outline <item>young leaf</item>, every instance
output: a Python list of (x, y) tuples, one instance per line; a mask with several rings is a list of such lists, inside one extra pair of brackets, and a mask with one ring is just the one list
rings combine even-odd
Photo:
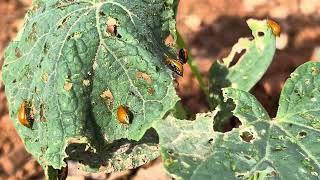
[(171, 118), (161, 123), (156, 123), (156, 129), (159, 134), (160, 138), (161, 153), (163, 157), (166, 170), (174, 177), (181, 179), (234, 179), (238, 178), (245, 179), (267, 178), (284, 179), (318, 179), (320, 171), (320, 146), (318, 142), (320, 135), (320, 114), (319, 105), (320, 93), (319, 89), (320, 81), (320, 63), (313, 63), (309, 62), (299, 67), (286, 82), (281, 95), (278, 114), (275, 119), (270, 119), (267, 113), (258, 101), (253, 96), (246, 92), (241, 90), (230, 88), (224, 89), (224, 97), (227, 99), (231, 98), (236, 106), (232, 113), (241, 120), (242, 125), (238, 128), (226, 133), (215, 132), (212, 128), (212, 117), (205, 114), (200, 114), (194, 122), (177, 120)]
[[(151, 1), (131, 0), (112, 1), (102, 0), (72, 0), (53, 0), (47, 1), (39, 0), (34, 2), (25, 19), (25, 23), (16, 40), (10, 44), (7, 50), (3, 67), (3, 79), (6, 86), (6, 94), (8, 98), (11, 118), (28, 151), (33, 154), (44, 168), (51, 167), (58, 170), (65, 165), (64, 159), (70, 155), (70, 159), (79, 160), (89, 171), (105, 171), (120, 170), (136, 167), (156, 157), (157, 153), (157, 138), (149, 138), (148, 134), (144, 135), (154, 122), (160, 120), (168, 110), (172, 109), (178, 100), (172, 81), (171, 72), (164, 63), (164, 54), (170, 50), (164, 43), (164, 39), (170, 33), (175, 34), (175, 24), (172, 0), (155, 0)], [(28, 102), (31, 110), (27, 113), (28, 119), (34, 119), (31, 129), (23, 126), (17, 122), (18, 108), (23, 101)], [(120, 124), (117, 119), (117, 108), (119, 105), (127, 106), (131, 124)], [(69, 148), (68, 154), (64, 151)]]

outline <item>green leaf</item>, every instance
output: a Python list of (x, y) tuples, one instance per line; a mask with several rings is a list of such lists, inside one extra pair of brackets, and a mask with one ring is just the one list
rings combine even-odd
[(280, 98), (279, 109), (277, 116), (271, 120), (266, 111), (256, 99), (250, 94), (241, 90), (230, 88), (224, 89), (224, 97), (227, 99), (231, 98), (236, 106), (232, 113), (243, 123), (240, 127), (229, 132), (223, 133), (213, 131), (212, 126), (212, 119), (215, 113), (198, 115), (197, 119), (193, 122), (177, 120), (173, 118), (169, 118), (164, 122), (156, 124), (156, 129), (159, 134), (160, 139), (161, 153), (164, 159), (166, 170), (174, 177), (181, 179), (265, 179), (318, 179), (320, 171), (320, 111), (319, 107), (320, 93), (319, 87), (320, 83), (320, 63), (315, 63), (309, 62), (299, 67), (286, 82)]
[[(6, 94), (8, 98), (11, 118), (28, 151), (35, 156), (44, 168), (51, 167), (58, 169), (66, 165), (64, 159), (68, 157), (83, 164), (88, 171), (103, 171), (108, 172), (137, 167), (158, 156), (157, 137), (148, 133), (144, 135), (153, 123), (161, 119), (167, 112), (173, 108), (178, 100), (172, 81), (171, 71), (164, 63), (164, 54), (172, 50), (165, 46), (164, 39), (171, 33), (175, 35), (175, 20), (172, 0), (113, 0), (109, 1), (99, 0), (76, 0), (72, 1), (64, 0), (39, 0), (34, 2), (25, 19), (25, 23), (16, 40), (10, 44), (6, 51), (5, 59), (2, 76), (6, 87)], [(16, 117), (20, 104), (24, 101), (29, 101), (34, 119), (33, 127), (30, 129), (19, 124)], [(116, 117), (117, 107), (124, 104), (133, 115), (132, 123), (128, 125), (120, 124)]]
[[(272, 61), (276, 47), (276, 39), (271, 30), (267, 24), (267, 20), (258, 20), (250, 19), (246, 21), (252, 31), (253, 39), (247, 38), (240, 38), (238, 42), (233, 46), (232, 50), (228, 56), (222, 60), (223, 64), (218, 60), (214, 62), (209, 72), (209, 82), (210, 96), (214, 105), (214, 107), (219, 106), (220, 111), (215, 119), (215, 129), (223, 131), (223, 123), (233, 115), (229, 114), (231, 103), (224, 103), (223, 100), (221, 89), (227, 87), (231, 87), (247, 91), (249, 91), (261, 78), (266, 71)], [(236, 64), (231, 66), (233, 59), (237, 57), (239, 53), (241, 56)], [(244, 54), (240, 54), (244, 52)]]
[[(225, 64), (222, 64), (217, 61), (213, 64), (209, 73), (210, 81), (212, 86), (211, 88), (221, 87), (226, 87), (228, 86), (246, 91), (249, 91), (263, 75), (266, 71), (270, 64), (274, 55), (276, 47), (276, 39), (271, 30), (267, 24), (267, 20), (258, 20), (250, 19), (246, 21), (248, 25), (252, 31), (253, 39), (247, 38), (240, 38), (238, 42), (233, 46), (232, 50), (228, 56), (222, 60)], [(237, 53), (240, 53), (245, 50), (245, 53), (243, 54), (235, 65), (231, 66), (232, 61)], [(216, 69), (223, 69), (218, 72)], [(221, 75), (221, 71), (223, 72)]]

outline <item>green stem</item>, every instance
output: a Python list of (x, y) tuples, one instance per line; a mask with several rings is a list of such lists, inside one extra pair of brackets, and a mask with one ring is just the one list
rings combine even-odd
[[(203, 91), (207, 98), (207, 100), (211, 110), (215, 107), (213, 105), (212, 103), (212, 99), (210, 99), (209, 92), (207, 85), (206, 85), (204, 80), (201, 75), (196, 63), (193, 59), (192, 55), (189, 52), (188, 60), (188, 64), (191, 70), (193, 75), (195, 76), (199, 83), (200, 87), (201, 90)], [(186, 48), (186, 45), (182, 37), (178, 31), (177, 32), (177, 40), (176, 42), (178, 46), (182, 48)]]

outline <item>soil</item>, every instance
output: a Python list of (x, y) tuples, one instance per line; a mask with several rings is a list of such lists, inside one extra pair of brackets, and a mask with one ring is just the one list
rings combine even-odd
[[(272, 63), (267, 72), (251, 91), (263, 105), (273, 118), (277, 111), (279, 96), (284, 83), (294, 69), (305, 62), (310, 60), (315, 61), (320, 58), (320, 0), (241, 0), (236, 3), (232, 0), (180, 0), (180, 4), (177, 19), (177, 27), (187, 43), (190, 51), (196, 60), (203, 76), (207, 77), (210, 66), (214, 60), (223, 58), (228, 54), (232, 46), (241, 37), (252, 36), (245, 22), (249, 18), (263, 19), (268, 18), (276, 20), (282, 26), (282, 33), (276, 45), (282, 50), (277, 51)], [(22, 143), (9, 119), (4, 87), (0, 78), (0, 179), (44, 179), (44, 174), (37, 162), (26, 152)], [(0, 0), (0, 50), (0, 73), (3, 60), (4, 50), (8, 43), (15, 38), (17, 31), (22, 25), (24, 16), (32, 0)], [(88, 174), (78, 171), (74, 164), (70, 163), (69, 178), (76, 179), (169, 179), (162, 169), (161, 160), (158, 159), (137, 169), (111, 174)], [(178, 78), (179, 86), (178, 93), (184, 105), (193, 113), (204, 112), (208, 111), (206, 100), (189, 68), (185, 66), (184, 78)]]

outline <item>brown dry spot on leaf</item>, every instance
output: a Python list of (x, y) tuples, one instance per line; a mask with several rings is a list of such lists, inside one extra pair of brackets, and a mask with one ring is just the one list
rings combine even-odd
[(98, 67), (98, 63), (95, 61), (94, 61), (92, 66), (93, 70), (96, 70)]
[(110, 110), (111, 109), (112, 109), (114, 98), (112, 92), (110, 90), (106, 90), (100, 95), (101, 99), (102, 97), (103, 99), (108, 106)]
[(43, 73), (41, 79), (42, 77), (42, 79), (46, 84), (48, 81), (48, 76), (49, 78), (48, 73), (44, 72), (46, 73)]
[(106, 25), (106, 29), (108, 33), (109, 32), (112, 36), (117, 36), (118, 32), (117, 34), (117, 30), (118, 24), (116, 19), (110, 17), (107, 21)]
[(88, 87), (89, 85), (90, 87), (90, 80), (83, 80), (83, 85)]
[(23, 55), (22, 54), (21, 50), (17, 47), (15, 49), (15, 55), (18, 59), (19, 58)]
[(70, 91), (72, 89), (73, 85), (72, 83), (68, 82), (67, 81), (64, 85), (64, 89), (67, 91)]
[(173, 35), (168, 35), (165, 39), (164, 41), (166, 46), (171, 47), (175, 46), (174, 45), (174, 40), (172, 36)]
[(154, 95), (155, 91), (155, 89), (153, 88), (148, 88), (148, 92), (150, 95)]
[(71, 16), (67, 16), (69, 17), (64, 18), (61, 23), (58, 27), (58, 28), (62, 28), (66, 26), (67, 25), (67, 21), (71, 18)]
[(45, 106), (46, 105), (42, 104), (40, 106), (40, 121), (42, 122), (46, 122), (47, 120), (45, 117)]
[(136, 75), (137, 78), (142, 78), (149, 84), (151, 84), (153, 81), (149, 75), (145, 73), (141, 72), (137, 72)]
[(33, 120), (35, 116), (35, 115), (37, 112), (36, 107), (35, 106), (31, 106), (31, 108), (30, 115)]

